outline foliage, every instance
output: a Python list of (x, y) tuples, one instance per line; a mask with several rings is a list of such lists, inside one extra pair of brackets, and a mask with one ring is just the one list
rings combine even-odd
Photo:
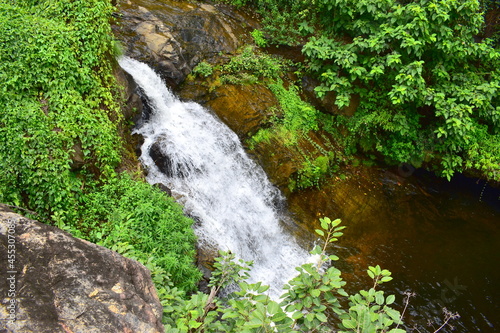
[(268, 86), (278, 100), (279, 104), (283, 111), (284, 115), (282, 121), (283, 125), (290, 131), (301, 131), (306, 132), (312, 130), (318, 130), (317, 115), (318, 111), (308, 103), (303, 101), (300, 97), (298, 88), (294, 85), (289, 85), (288, 89), (285, 88), (281, 80), (277, 80), (276, 83), (269, 84)]
[[(0, 202), (28, 208), (38, 213), (37, 218), (72, 232), (76, 236), (92, 240), (142, 262), (151, 270), (157, 287), (172, 280), (180, 289), (175, 289), (179, 295), (194, 289), (200, 274), (194, 266), (194, 236), (191, 227), (192, 221), (183, 216), (181, 209), (162, 193), (140, 180), (133, 180), (126, 175), (118, 176), (115, 170), (120, 161), (123, 148), (118, 133), (122, 120), (119, 104), (120, 91), (113, 75), (114, 58), (119, 49), (112, 38), (109, 22), (113, 8), (107, 0), (69, 1), (62, 0), (14, 1), (0, 0), (0, 81), (2, 85), (0, 92), (0, 169)], [(160, 294), (167, 298), (165, 289), (159, 287)]]
[(251, 46), (245, 46), (241, 53), (231, 58), (231, 59), (228, 63), (221, 66), (222, 72), (226, 74), (238, 75), (245, 73), (252, 75), (260, 79), (275, 79), (279, 77), (287, 67), (287, 64), (283, 60), (264, 53), (258, 52)]
[(262, 21), (262, 32), (268, 36), (268, 40), (274, 44), (283, 45), (296, 45), (300, 43), (304, 37), (314, 32), (314, 23), (311, 22), (311, 8), (314, 8), (316, 1), (312, 2), (308, 0), (217, 0), (218, 2), (229, 3), (238, 7), (249, 6), (252, 12), (257, 13), (260, 17)]
[(125, 174), (118, 178), (112, 179), (106, 184), (85, 196), (85, 203), (82, 220), (78, 228), (85, 231), (85, 238), (100, 245), (110, 248), (126, 256), (144, 263), (152, 261), (158, 266), (164, 269), (170, 276), (173, 283), (182, 290), (193, 291), (200, 277), (200, 273), (193, 264), (195, 236), (191, 226), (193, 221), (183, 215), (181, 207), (159, 190), (142, 181), (135, 181)]
[(194, 67), (192, 72), (195, 74), (205, 77), (212, 75), (213, 71), (213, 66), (208, 63), (204, 61), (203, 61), (199, 63)]
[[(318, 111), (308, 103), (301, 99), (299, 87), (289, 83), (287, 88), (280, 77), (291, 64), (281, 59), (278, 59), (266, 54), (257, 52), (250, 46), (244, 48), (242, 53), (234, 57), (226, 64), (221, 66), (222, 76), (222, 81), (232, 84), (253, 84), (263, 80), (274, 95), (278, 101), (278, 106), (270, 108), (269, 113), (271, 113), (269, 128), (262, 128), (249, 139), (248, 143), (251, 148), (262, 142), (270, 143), (272, 140), (276, 140), (288, 146), (296, 145), (300, 137), (312, 130), (318, 130)], [(298, 173), (298, 180), (291, 179), (293, 189), (300, 188), (305, 188), (319, 184), (319, 180), (325, 176), (329, 170), (329, 162), (328, 157), (319, 157), (313, 162), (306, 160), (302, 168)]]
[(303, 163), (303, 167), (298, 170), (296, 179), (291, 179), (289, 183), (289, 188), (292, 192), (297, 189), (303, 189), (311, 187), (319, 187), (322, 179), (330, 173), (331, 169), (331, 165), (334, 157), (334, 153), (330, 153), (326, 156), (322, 154), (312, 161), (310, 159), (306, 159)]
[(288, 85), (288, 90), (281, 79), (277, 79), (274, 81), (270, 81), (267, 85), (278, 101), (278, 108), (270, 109), (273, 114), (270, 120), (272, 127), (260, 129), (251, 139), (251, 146), (264, 141), (268, 141), (272, 139), (278, 140), (288, 146), (295, 145), (299, 137), (309, 131), (318, 129), (317, 116), (318, 111), (308, 103), (304, 101), (300, 98), (298, 87), (292, 84)]
[[(367, 0), (355, 2), (337, 1), (320, 2), (318, 10), (323, 22), (328, 22), (328, 29), (320, 37), (311, 37), (302, 52), (309, 58), (311, 67), (324, 82), (315, 89), (320, 97), (332, 90), (337, 94), (336, 103), (339, 108), (347, 106), (353, 93), (361, 95), (361, 103), (354, 117), (344, 120), (348, 127), (359, 136), (359, 131), (371, 137), (373, 147), (394, 162), (429, 161), (433, 160), (440, 163), (442, 174), (449, 178), (457, 171), (462, 171), (466, 168), (480, 170), (486, 177), (498, 179), (500, 156), (497, 148), (500, 142), (499, 129), (500, 111), (497, 91), (500, 87), (499, 51), (491, 47), (490, 41), (475, 42), (474, 36), (479, 33), (483, 21), (477, 1), (415, 1), (405, 4), (395, 1), (378, 1)], [(484, 142), (490, 150), (479, 148)]]
[[(3, 46), (0, 50), (0, 79), (2, 86), (0, 93), (1, 112), (0, 117), (0, 167), (4, 170), (0, 176), (0, 201), (27, 206), (36, 211), (45, 219), (56, 213), (67, 218), (73, 218), (86, 177), (113, 176), (115, 167), (120, 160), (119, 143), (116, 126), (112, 119), (119, 119), (119, 108), (113, 97), (114, 80), (109, 60), (112, 43), (108, 21), (112, 8), (106, 1), (95, 0), (86, 2), (40, 1), (31, 6), (22, 1), (11, 4), (4, 2), (0, 9), (0, 42)], [(82, 175), (71, 169), (71, 161), (76, 149), (80, 149), (88, 168)]]
[(264, 34), (261, 30), (255, 29), (251, 32), (251, 34), (252, 36), (256, 45), (260, 47), (266, 47), (268, 43), (264, 36)]
[[(456, 172), (470, 170), (490, 179), (500, 180), (500, 113), (498, 92), (500, 88), (500, 52), (498, 48), (498, 26), (494, 18), (497, 10), (493, 1), (461, 0), (423, 0), (413, 1), (391, 0), (364, 0), (358, 1), (332, 0), (305, 1), (257, 0), (253, 1), (238, 1), (239, 5), (248, 5), (262, 15), (263, 31), (274, 44), (304, 44), (303, 53), (307, 58), (310, 72), (323, 82), (315, 89), (320, 98), (334, 93), (336, 106), (341, 109), (349, 105), (353, 94), (360, 97), (360, 104), (353, 117), (337, 116), (337, 123), (350, 131), (349, 140), (355, 145), (363, 143), (363, 148), (370, 152), (379, 152), (391, 163), (408, 163), (433, 165), (441, 174), (449, 179)], [(484, 15), (489, 22), (485, 26)]]
[[(339, 259), (334, 255), (326, 255), (327, 246), (341, 237), (343, 228), (338, 219), (333, 221), (326, 217), (319, 220), (322, 228), (315, 231), (324, 239), (323, 247), (316, 246), (311, 254), (317, 257), (317, 262), (305, 264), (297, 268), (298, 275), (288, 282), (285, 287), (285, 292), (280, 301), (273, 300), (266, 293), (269, 287), (260, 283), (250, 284), (242, 281), (251, 262), (236, 262), (234, 254), (223, 252), (221, 258), (216, 259), (214, 279), (211, 283), (212, 291), (228, 284), (230, 276), (239, 286), (239, 290), (232, 293), (228, 299), (218, 299), (213, 291), (210, 295), (199, 293), (191, 296), (190, 300), (173, 300), (173, 311), (169, 312), (167, 331), (172, 332), (328, 332), (334, 331), (345, 332), (384, 332), (401, 333), (405, 330), (392, 327), (401, 323), (401, 317), (398, 311), (389, 306), (395, 302), (395, 295), (384, 296), (384, 292), (377, 289), (380, 285), (391, 280), (390, 272), (379, 267), (369, 267), (368, 273), (375, 285), (369, 290), (349, 296), (343, 288), (346, 283), (341, 277), (341, 272), (333, 266), (326, 264)], [(349, 306), (345, 306), (345, 299), (349, 299)], [(239, 275), (238, 271), (243, 271), (243, 275)]]
[(253, 264), (253, 262), (246, 262), (241, 259), (239, 259), (236, 263), (235, 258), (235, 254), (228, 252), (220, 251), (220, 257), (216, 258), (214, 265), (214, 270), (212, 273), (210, 281), (208, 287), (213, 288), (215, 293), (218, 293), (220, 289), (228, 286), (232, 283), (237, 283), (246, 279), (249, 277), (248, 270)]
[[(270, 107), (268, 111), (269, 116), (265, 124), (246, 142), (252, 150), (261, 143), (268, 144), (275, 140), (288, 147), (297, 147), (304, 159), (294, 177), (290, 178), (289, 187), (290, 191), (316, 186), (337, 166), (333, 150), (327, 151), (311, 140), (308, 136), (309, 131), (319, 131), (320, 113), (310, 104), (301, 99), (301, 89), (287, 78), (283, 79), (285, 71), (298, 66), (290, 61), (283, 60), (257, 51), (251, 46), (246, 46), (241, 53), (231, 58), (229, 62), (219, 67), (221, 81), (230, 84), (250, 84), (263, 83), (269, 88), (278, 101), (278, 105)], [(315, 150), (322, 155), (311, 158), (300, 149), (300, 141), (306, 141), (312, 144)]]

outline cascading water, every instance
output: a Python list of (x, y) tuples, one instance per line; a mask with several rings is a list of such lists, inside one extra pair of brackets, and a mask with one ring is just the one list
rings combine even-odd
[[(144, 93), (152, 112), (149, 119), (135, 131), (144, 137), (141, 160), (149, 172), (147, 178), (150, 183), (161, 183), (167, 185), (189, 213), (197, 218), (202, 222), (194, 228), (201, 243), (223, 250), (230, 250), (242, 259), (254, 261), (250, 282), (260, 281), (270, 285), (270, 294), (274, 297), (280, 296), (282, 285), (297, 272), (293, 268), (307, 262), (310, 256), (307, 251), (298, 246), (294, 239), (287, 235), (281, 227), (279, 222), (286, 219), (276, 206), (277, 201), (282, 200), (279, 192), (269, 181), (263, 170), (247, 156), (236, 134), (207, 110), (198, 104), (181, 102), (171, 93), (158, 75), (146, 65), (130, 58), (124, 57), (119, 60), (121, 67), (131, 75)], [(164, 157), (160, 169), (151, 156), (152, 150)]]

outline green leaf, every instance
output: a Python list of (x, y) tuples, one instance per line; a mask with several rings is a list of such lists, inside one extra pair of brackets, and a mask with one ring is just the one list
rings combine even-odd
[(357, 328), (357, 324), (356, 320), (352, 319), (344, 319), (343, 321), (342, 319), (342, 324), (343, 324), (345, 328), (350, 329), (355, 329)]
[(245, 322), (245, 327), (250, 328), (255, 328), (262, 327), (264, 323), (263, 321), (257, 318), (252, 318), (251, 320), (246, 323)]
[(320, 223), (322, 228), (326, 230), (327, 230), (330, 224), (331, 224), (331, 220), (327, 217), (323, 217), (325, 218), (320, 218)]
[(387, 276), (383, 277), (382, 277), (380, 281), (383, 282), (388, 282), (392, 280), (394, 278)]
[(376, 293), (375, 298), (376, 302), (378, 305), (382, 305), (384, 302), (384, 297), (382, 293)]
[(389, 305), (394, 303), (395, 299), (395, 295), (389, 295), (386, 299), (386, 304)]
[(317, 229), (314, 231), (321, 236), (324, 236), (325, 234), (323, 230)]
[(339, 257), (335, 255), (332, 255), (328, 256), (329, 259), (333, 261), (335, 261), (339, 260)]
[(393, 309), (388, 307), (384, 307), (385, 312), (387, 313), (392, 320), (396, 322), (397, 321), (400, 319), (400, 315), (399, 311)]
[(272, 318), (271, 318), (273, 322), (277, 323), (286, 319), (289, 319), (285, 313), (283, 312), (279, 312), (274, 315), (273, 314)]
[(341, 223), (341, 219), (336, 219), (332, 222), (332, 226), (334, 227), (336, 227)]
[(278, 303), (274, 301), (271, 301), (267, 306), (267, 312), (271, 315), (277, 314), (280, 309), (280, 307)]
[(322, 322), (327, 322), (328, 320), (325, 314), (321, 312), (317, 313), (316, 314), (316, 318)]

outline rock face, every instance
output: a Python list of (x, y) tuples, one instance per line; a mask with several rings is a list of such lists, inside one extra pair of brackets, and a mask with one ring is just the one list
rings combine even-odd
[(246, 42), (250, 42), (243, 26), (248, 26), (249, 20), (234, 11), (225, 11), (223, 6), (217, 7), (207, 4), (188, 3), (183, 1), (164, 0), (160, 2), (151, 0), (120, 1), (118, 24), (113, 27), (116, 36), (126, 48), (125, 53), (133, 58), (147, 63), (158, 71), (171, 87), (177, 87), (201, 60), (214, 61), (222, 54), (232, 53)]
[(254, 134), (259, 130), (266, 118), (270, 117), (269, 108), (278, 104), (275, 97), (269, 89), (263, 85), (258, 84), (248, 85), (239, 85), (227, 84), (221, 85), (212, 90), (205, 85), (194, 82), (185, 82), (182, 86), (178, 96), (185, 100), (193, 100), (213, 110), (221, 120), (243, 140)]
[(2, 211), (0, 206), (0, 253), (1, 257), (0, 308), (1, 332), (35, 332), (39, 333), (74, 332), (90, 333), (119, 332), (164, 332), (161, 321), (162, 309), (148, 270), (138, 262), (121, 256), (115, 252), (74, 237), (58, 228), (27, 219), (11, 212)]

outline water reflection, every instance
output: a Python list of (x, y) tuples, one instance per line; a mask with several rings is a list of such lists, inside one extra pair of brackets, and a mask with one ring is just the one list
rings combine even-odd
[[(406, 330), (412, 331), (412, 325), (417, 326), (415, 332), (433, 332), (432, 327), (427, 327), (428, 321), (434, 322), (435, 329), (440, 326), (443, 316), (443, 308), (460, 313), (461, 318), (452, 322), (456, 332), (491, 332), (500, 329), (499, 303), (500, 283), (500, 236), (499, 232), (500, 212), (500, 190), (485, 185), (485, 182), (458, 176), (450, 182), (435, 177), (429, 173), (421, 171), (402, 174), (396, 170), (356, 170), (345, 182), (329, 182), (322, 191), (305, 191), (290, 198), (294, 211), (303, 219), (310, 222), (314, 219), (313, 212), (333, 217), (341, 217), (346, 225), (345, 235), (333, 250), (342, 258), (339, 264), (352, 291), (371, 287), (371, 282), (365, 272), (368, 266), (378, 264), (392, 271), (394, 280), (384, 288), (389, 292), (399, 294), (399, 306), (403, 307), (403, 292), (410, 290), (416, 293), (410, 303), (405, 320), (409, 325)], [(451, 331), (449, 327), (441, 332)]]

